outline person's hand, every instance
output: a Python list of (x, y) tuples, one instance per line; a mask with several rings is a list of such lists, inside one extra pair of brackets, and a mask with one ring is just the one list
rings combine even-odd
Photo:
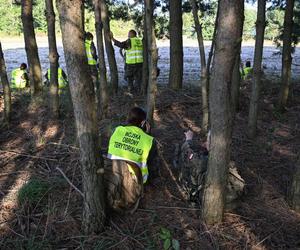
[(194, 139), (193, 138), (193, 132), (190, 130), (189, 130), (183, 134), (185, 134), (185, 139), (186, 141)]
[(151, 127), (151, 126), (147, 120), (145, 126), (146, 124), (146, 133), (150, 133)]

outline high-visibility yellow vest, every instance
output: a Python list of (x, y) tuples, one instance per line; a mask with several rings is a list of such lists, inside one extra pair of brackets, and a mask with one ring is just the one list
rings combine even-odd
[(131, 46), (131, 48), (126, 50), (126, 64), (132, 64), (143, 63), (143, 45), (142, 40), (136, 37), (132, 38), (130, 38)]
[(15, 69), (14, 69), (11, 74), (11, 80), (12, 88), (14, 88), (21, 89), (26, 87), (26, 79), (21, 77), (26, 73), (26, 70), (22, 70), (19, 68)]
[(242, 77), (244, 81), (251, 73), (252, 73), (253, 69), (252, 67), (245, 67), (242, 72)]
[[(66, 87), (67, 83), (67, 82), (63, 76), (62, 70), (59, 66), (58, 71), (58, 86), (59, 88), (63, 88)], [(48, 76), (48, 79), (50, 83), (50, 81), (51, 73), (50, 68), (49, 68), (47, 72)]]
[(92, 41), (90, 40), (85, 40), (85, 45), (86, 53), (88, 61), (88, 64), (91, 65), (96, 65), (97, 63), (95, 59), (93, 57), (91, 49)]
[[(147, 161), (153, 142), (153, 137), (145, 133), (141, 128), (134, 126), (118, 126), (115, 130), (109, 141), (108, 158), (118, 160), (123, 160), (134, 163), (140, 167), (143, 178), (143, 183), (146, 183), (149, 174), (147, 165)], [(129, 169), (130, 173), (134, 173), (134, 172)]]

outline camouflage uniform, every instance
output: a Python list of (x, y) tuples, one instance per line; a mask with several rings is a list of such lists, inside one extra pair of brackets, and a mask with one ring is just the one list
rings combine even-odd
[[(208, 153), (205, 148), (201, 148), (198, 150), (193, 150), (193, 144), (191, 140), (187, 140), (180, 147), (178, 146), (176, 152), (177, 156), (176, 163), (179, 169), (179, 182), (180, 182), (184, 192), (186, 195), (186, 199), (194, 204), (200, 205), (201, 201), (207, 168), (208, 157)], [(226, 208), (229, 209), (236, 207), (238, 201), (243, 191), (245, 185), (244, 181), (238, 173), (236, 167), (234, 167), (234, 164), (230, 163), (228, 182), (227, 186), (226, 195)]]

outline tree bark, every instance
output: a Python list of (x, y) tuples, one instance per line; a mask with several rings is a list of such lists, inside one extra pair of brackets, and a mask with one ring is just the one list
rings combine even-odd
[(291, 52), (292, 32), (293, 26), (293, 16), (294, 0), (287, 0), (286, 3), (286, 7), (284, 19), (283, 43), (282, 62), (281, 83), (281, 87), (279, 100), (278, 107), (281, 111), (286, 107), (288, 99), (291, 79), (291, 65), (292, 61)]
[(203, 115), (202, 122), (202, 129), (203, 133), (207, 133), (208, 129), (209, 116), (208, 109), (208, 80), (206, 66), (206, 61), (204, 44), (202, 31), (202, 27), (199, 20), (198, 12), (198, 8), (195, 0), (190, 0), (190, 3), (192, 7), (192, 11), (195, 25), (195, 29), (197, 34), (198, 45), (200, 54), (201, 66), (201, 79), (202, 101), (202, 111)]
[(148, 84), (147, 103), (147, 119), (152, 126), (153, 124), (153, 117), (155, 106), (155, 101), (157, 89), (157, 70), (158, 52), (156, 44), (156, 40), (155, 36), (153, 16), (153, 9), (154, 5), (153, 0), (145, 0), (145, 8), (146, 22), (147, 42), (149, 51), (148, 52), (148, 62), (149, 70), (148, 68), (149, 75), (148, 80), (149, 80)]
[(143, 74), (142, 72), (143, 77), (142, 82), (142, 86), (141, 90), (143, 95), (146, 95), (147, 93), (148, 84), (149, 80), (149, 73), (148, 68), (149, 70), (148, 59), (148, 51), (147, 34), (146, 29), (147, 31), (146, 24), (146, 14), (144, 17), (144, 22), (143, 43)]
[(42, 82), (42, 74), (38, 51), (33, 23), (32, 8), (32, 0), (22, 0), (21, 16), (23, 27), (25, 46), (26, 53), (29, 66), (29, 73), (31, 93), (33, 95), (37, 94), (40, 91)]
[(238, 109), (239, 99), (240, 88), (241, 76), (240, 71), (241, 51), (242, 40), (243, 30), (244, 16), (243, 14), (242, 25), (237, 27), (237, 28), (239, 31), (240, 32), (239, 35), (240, 40), (238, 41), (237, 48), (238, 51), (236, 55), (234, 67), (232, 76), (231, 87), (231, 94), (230, 92), (231, 98), (231, 104), (233, 116), (232, 117), (234, 118), (236, 113)]
[(209, 155), (207, 175), (204, 189), (203, 200), (202, 215), (205, 222), (209, 224), (218, 223), (222, 221), (225, 201), (225, 189), (227, 182), (232, 130), (232, 115), (230, 93), (231, 86), (230, 85), (236, 57), (238, 52), (238, 45), (241, 39), (240, 30), (243, 24), (244, 4), (244, 0), (220, 0), (219, 3), (218, 29), (216, 39), (216, 47), (213, 62), (212, 74), (210, 84), (209, 102), (210, 106), (211, 142)]
[(53, 5), (53, 1), (51, 0), (46, 0), (46, 16), (47, 22), (48, 38), (49, 50), (50, 72), (51, 72), (50, 77), (50, 106), (52, 113), (53, 117), (58, 117), (59, 113), (59, 105), (58, 84), (58, 64), (59, 56), (57, 50), (56, 40), (55, 25), (55, 15)]
[(266, 22), (265, 14), (266, 10), (266, 0), (258, 0), (257, 22), (256, 23), (256, 39), (254, 56), (253, 77), (253, 82), (251, 94), (250, 103), (248, 122), (248, 133), (250, 138), (254, 138), (256, 134), (257, 126), (257, 120), (259, 100), (261, 86), (262, 68), (261, 70), (262, 63), (263, 49), (264, 41), (264, 37)]
[[(239, 103), (240, 85), (241, 80), (240, 69), (240, 60), (241, 62), (240, 55), (240, 51), (242, 50), (239, 50), (239, 52), (237, 56), (236, 55), (235, 63), (233, 71), (231, 87), (231, 91), (232, 109), (235, 114), (238, 111), (239, 107)], [(241, 44), (240, 42), (239, 48), (241, 48)]]
[(74, 109), (74, 113), (80, 150), (80, 159), (82, 168), (84, 201), (82, 222), (85, 233), (89, 234), (102, 231), (104, 227), (105, 212), (105, 205), (103, 179), (104, 170), (103, 163), (100, 152), (96, 110), (95, 99), (95, 91), (89, 71), (84, 43), (84, 33), (82, 23), (82, 15), (81, 8), (84, 1), (78, 0), (57, 0), (57, 6), (59, 13), (63, 44), (67, 70), (69, 74), (69, 78), (70, 90)]
[(183, 23), (182, 18), (182, 0), (173, 0), (169, 1), (170, 7), (170, 21), (169, 25), (170, 41), (170, 64), (169, 83), (169, 87), (175, 90), (182, 89), (183, 71), (183, 48), (182, 27)]
[(1, 80), (4, 93), (4, 118), (6, 122), (9, 122), (11, 117), (11, 92), (7, 75), (5, 62), (1, 42), (0, 43), (0, 78)]
[(292, 209), (299, 213), (300, 213), (300, 155), (298, 155), (298, 159), (296, 163), (296, 168), (294, 172), (293, 177), (291, 188), (289, 196), (289, 201)]
[(118, 70), (116, 61), (115, 56), (115, 52), (111, 42), (110, 35), (110, 28), (108, 12), (107, 6), (105, 2), (105, 0), (100, 0), (100, 4), (101, 16), (104, 32), (104, 35), (105, 47), (108, 60), (110, 72), (110, 77), (111, 90), (115, 95), (118, 91)]
[(217, 33), (218, 27), (219, 8), (219, 2), (218, 4), (216, 16), (214, 27), (213, 37), (212, 39), (211, 46), (208, 57), (207, 64), (207, 77), (210, 78), (210, 71), (211, 63), (213, 58), (215, 46)]
[(101, 20), (101, 18), (100, 5), (99, 0), (94, 0), (95, 18), (95, 25), (97, 40), (97, 46), (99, 57), (99, 69), (100, 75), (99, 79), (100, 83), (100, 107), (98, 107), (101, 111), (101, 116), (102, 118), (106, 118), (108, 114), (108, 105), (109, 101), (108, 88), (106, 73), (107, 75), (106, 67), (104, 50), (103, 33), (103, 24)]

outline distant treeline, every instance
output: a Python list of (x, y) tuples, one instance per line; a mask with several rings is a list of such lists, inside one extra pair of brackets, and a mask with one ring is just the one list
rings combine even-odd
[[(13, 1), (8, 0), (4, 0), (0, 7), (0, 33), (3, 35), (22, 35), (21, 10), (20, 5), (13, 4)], [(120, 10), (114, 10), (115, 7), (111, 7), (111, 29), (118, 37), (126, 37), (128, 29), (133, 28), (141, 31), (141, 21), (137, 13), (133, 13), (125, 17), (124, 18), (120, 15), (116, 15), (114, 11), (118, 11), (119, 14)], [(265, 39), (269, 40), (273, 40), (280, 35), (280, 31), (283, 24), (284, 15), (284, 11), (279, 9), (267, 10), (267, 24), (266, 28)], [(45, 0), (36, 0), (33, 8), (34, 24), (36, 32), (41, 34), (46, 34), (47, 30), (47, 25), (45, 15)], [(203, 30), (203, 36), (205, 40), (211, 40), (212, 38), (216, 13), (216, 8), (213, 8), (209, 11), (204, 12), (200, 18)], [(246, 40), (255, 38), (256, 9), (246, 9), (245, 12), (243, 39)], [(169, 22), (168, 16), (169, 15), (162, 11), (156, 13), (156, 33), (158, 38), (168, 37), (168, 28)], [(191, 12), (186, 11), (183, 15), (183, 34), (188, 37), (195, 38), (196, 40), (193, 17)], [(86, 30), (93, 32), (95, 31), (94, 16), (93, 11), (87, 6), (85, 13), (85, 24)], [(58, 19), (56, 19), (56, 30), (60, 33), (60, 29)]]

